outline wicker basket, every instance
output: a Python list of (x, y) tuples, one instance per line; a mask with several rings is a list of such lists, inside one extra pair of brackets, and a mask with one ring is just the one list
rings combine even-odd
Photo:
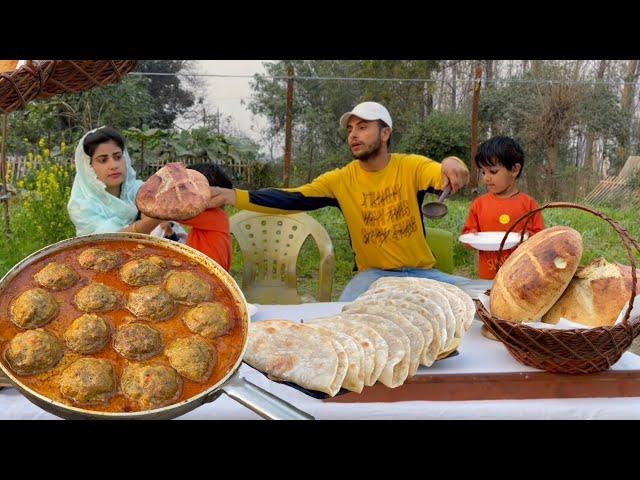
[(29, 102), (37, 98), (41, 93), (53, 70), (54, 64), (45, 62), (33, 62), (29, 61), (26, 64), (11, 72), (0, 73), (0, 114), (4, 114), (24, 109)]
[(78, 93), (86, 91), (98, 86), (103, 86), (118, 82), (137, 65), (137, 60), (51, 60), (53, 70), (39, 97), (44, 99), (62, 93)]
[(136, 66), (138, 60), (44, 60), (40, 61), (29, 61), (23, 66), (12, 72), (0, 74), (0, 114), (24, 109), (29, 101), (37, 99), (45, 99), (61, 93), (80, 93), (96, 87), (118, 82)]
[(629, 319), (636, 294), (637, 281), (633, 250), (640, 252), (640, 245), (622, 227), (602, 213), (587, 207), (571, 203), (549, 203), (518, 218), (505, 234), (498, 253), (498, 264), (501, 265), (500, 259), (507, 236), (521, 221), (526, 220), (524, 232), (529, 221), (535, 213), (548, 208), (576, 208), (590, 213), (608, 222), (619, 235), (628, 253), (632, 275), (632, 294), (622, 322), (616, 325), (584, 329), (561, 330), (555, 329), (540, 329), (500, 319), (490, 314), (479, 300), (475, 300), (477, 313), (487, 328), (508, 350), (517, 360), (526, 365), (554, 373), (571, 374), (585, 374), (603, 371), (615, 364), (640, 332), (640, 317)]

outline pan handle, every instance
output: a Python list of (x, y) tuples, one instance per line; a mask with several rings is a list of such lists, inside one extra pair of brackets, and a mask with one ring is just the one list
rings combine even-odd
[(278, 420), (314, 420), (314, 417), (246, 380), (235, 373), (221, 388), (226, 395), (250, 409), (265, 419)]

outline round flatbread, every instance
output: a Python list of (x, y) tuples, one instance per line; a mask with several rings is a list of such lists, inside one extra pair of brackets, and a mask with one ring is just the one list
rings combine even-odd
[(244, 360), (251, 366), (268, 374), (272, 379), (292, 382), (304, 388), (326, 393), (333, 397), (339, 390), (343, 380), (338, 382), (340, 363), (338, 354), (330, 337), (310, 327), (286, 320), (266, 320), (250, 323), (248, 342)]
[(406, 334), (394, 323), (381, 317), (367, 314), (355, 314), (347, 313), (342, 315), (343, 321), (348, 322), (361, 323), (375, 330), (384, 339), (388, 346), (388, 358), (378, 380), (381, 383), (390, 388), (395, 388), (402, 385), (408, 376), (410, 360), (410, 347), (409, 340)]
[[(401, 294), (397, 299), (386, 296), (368, 300), (358, 301), (348, 304), (343, 307), (343, 312), (348, 312), (354, 309), (358, 309), (360, 305), (369, 305), (392, 309), (401, 313), (414, 325), (421, 331), (425, 341), (423, 349), (420, 356), (420, 364), (431, 367), (441, 350), (440, 332), (438, 320), (423, 307), (417, 304), (412, 302), (413, 298), (407, 295)], [(444, 324), (444, 314), (442, 314), (442, 323)]]
[(330, 336), (342, 346), (347, 356), (348, 365), (346, 374), (342, 384), (342, 388), (358, 393), (361, 393), (364, 387), (365, 370), (364, 365), (364, 354), (363, 347), (353, 338), (341, 332), (329, 329), (317, 323), (305, 324), (312, 328), (317, 329), (323, 333)]
[(335, 316), (306, 320), (304, 324), (318, 323), (327, 328), (341, 332), (353, 338), (362, 346), (365, 354), (365, 386), (372, 386), (379, 378), (387, 362), (389, 351), (388, 345), (382, 336), (378, 332), (370, 327), (361, 323), (344, 321), (341, 314)]
[[(446, 328), (446, 340), (443, 347), (447, 351), (453, 343), (457, 326), (457, 321), (448, 298), (449, 297), (439, 291), (434, 290), (430, 290), (416, 286), (411, 285), (401, 289), (403, 293), (419, 295), (425, 298), (432, 301), (441, 308), (444, 313), (446, 321), (445, 330)], [(379, 287), (373, 290), (367, 290), (358, 300), (362, 298), (370, 298), (380, 294), (384, 294), (399, 291), (398, 287), (393, 285)]]
[(402, 285), (405, 282), (426, 285), (436, 285), (456, 296), (464, 305), (465, 311), (463, 326), (465, 331), (468, 330), (476, 313), (476, 308), (474, 303), (472, 297), (460, 288), (454, 285), (445, 282), (441, 282), (431, 279), (412, 277), (383, 277), (372, 284), (369, 288), (393, 284), (398, 284)]
[(396, 310), (393, 307), (371, 304), (362, 303), (353, 305), (352, 308), (342, 312), (351, 314), (356, 313), (368, 314), (380, 317), (395, 323), (407, 336), (409, 340), (410, 354), (409, 371), (408, 376), (412, 376), (416, 374), (420, 361), (421, 355), (425, 347), (425, 338), (421, 330), (408, 320), (406, 316), (401, 312)]

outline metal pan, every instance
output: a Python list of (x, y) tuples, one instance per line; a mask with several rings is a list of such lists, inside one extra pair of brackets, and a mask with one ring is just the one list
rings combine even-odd
[[(157, 409), (123, 413), (95, 411), (72, 406), (47, 398), (23, 384), (14, 376), (13, 372), (0, 362), (0, 368), (12, 384), (29, 400), (46, 411), (60, 417), (68, 419), (171, 419), (182, 415), (206, 403), (214, 401), (223, 393), (266, 419), (315, 419), (312, 416), (244, 379), (237, 373), (247, 347), (248, 335), (245, 335), (242, 350), (235, 363), (218, 383), (197, 395), (180, 402)], [(14, 266), (0, 281), (0, 296), (4, 292), (15, 277), (28, 266), (63, 249), (85, 245), (95, 245), (106, 241), (128, 242), (132, 244), (144, 244), (156, 246), (179, 253), (191, 260), (195, 261), (209, 273), (222, 282), (232, 296), (240, 310), (240, 318), (244, 325), (244, 331), (248, 333), (249, 319), (247, 303), (241, 290), (231, 275), (207, 256), (196, 250), (182, 244), (156, 237), (140, 234), (118, 232), (114, 233), (83, 236), (65, 240), (46, 247), (30, 255)]]

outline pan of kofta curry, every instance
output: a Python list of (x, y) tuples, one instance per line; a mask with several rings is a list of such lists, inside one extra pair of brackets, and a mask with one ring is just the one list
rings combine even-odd
[(224, 393), (265, 418), (280, 419), (309, 419), (313, 417), (245, 380), (237, 374), (247, 345), (249, 321), (246, 301), (240, 288), (227, 272), (207, 256), (183, 244), (147, 235), (128, 233), (111, 233), (74, 237), (46, 247), (17, 263), (0, 281), (0, 367), (15, 387), (32, 402), (52, 414), (69, 419), (168, 419), (182, 415)]

